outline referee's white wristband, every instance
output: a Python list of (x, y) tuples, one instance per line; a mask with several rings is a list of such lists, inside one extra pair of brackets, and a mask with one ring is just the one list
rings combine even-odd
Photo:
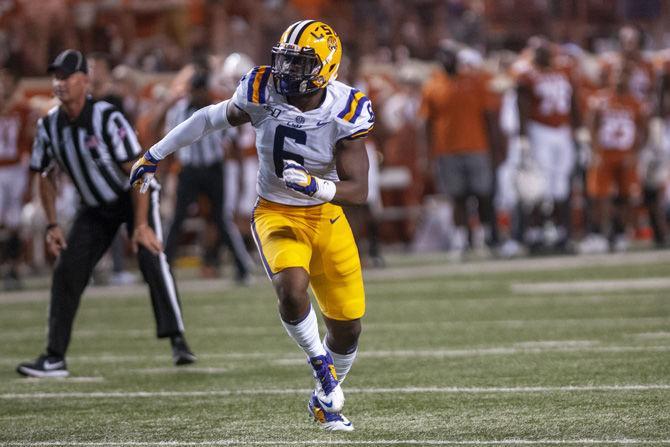
[(336, 184), (332, 181), (322, 179), (317, 177), (313, 177), (318, 185), (317, 190), (314, 194), (313, 197), (326, 202), (330, 202), (334, 199), (336, 192)]

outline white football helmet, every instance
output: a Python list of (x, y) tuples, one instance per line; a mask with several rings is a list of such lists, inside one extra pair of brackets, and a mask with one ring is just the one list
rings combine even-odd
[(250, 57), (243, 53), (232, 53), (225, 59), (221, 66), (219, 80), (222, 84), (230, 87), (234, 87), (240, 79), (254, 67), (254, 63)]

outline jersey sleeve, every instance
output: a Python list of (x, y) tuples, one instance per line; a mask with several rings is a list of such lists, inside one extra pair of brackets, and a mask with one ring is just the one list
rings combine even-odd
[(249, 115), (253, 123), (258, 122), (262, 116), (267, 114), (263, 106), (267, 103), (268, 97), (268, 88), (271, 72), (270, 66), (259, 66), (254, 68), (241, 78), (232, 99), (234, 105)]
[(133, 160), (139, 156), (142, 151), (135, 132), (121, 112), (115, 109), (109, 116), (105, 125), (104, 133), (106, 134), (106, 141), (110, 141), (111, 145), (110, 149), (115, 160), (120, 163), (124, 163)]
[(344, 140), (351, 140), (365, 137), (370, 133), (374, 126), (375, 118), (371, 102), (367, 96), (355, 88), (352, 88), (346, 102), (337, 115), (338, 128), (337, 131), (337, 141)]
[(37, 172), (44, 172), (52, 162), (52, 152), (50, 139), (46, 130), (44, 122), (44, 118), (40, 118), (37, 124), (37, 128), (35, 137), (33, 141), (30, 163), (30, 170)]

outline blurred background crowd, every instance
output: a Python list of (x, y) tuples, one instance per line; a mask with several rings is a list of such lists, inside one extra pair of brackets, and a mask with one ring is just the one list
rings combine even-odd
[[(0, 240), (5, 288), (21, 287), (21, 277), (43, 271), (48, 264), (42, 243), (45, 222), (27, 163), (36, 119), (56, 104), (46, 72), (49, 62), (66, 47), (80, 50), (88, 56), (92, 95), (118, 106), (137, 129), (141, 144), (147, 149), (165, 134), (169, 112), (185, 98), (214, 101), (230, 97), (240, 77), (255, 65), (269, 64), (271, 48), (288, 24), (304, 18), (319, 18), (334, 27), (345, 46), (340, 78), (369, 94), (376, 114), (375, 131), (366, 141), (371, 162), (369, 204), (347, 209), (365, 266), (384, 266), (383, 251), (446, 251), (456, 261), (478, 256), (507, 257), (553, 253), (578, 254), (666, 246), (668, 239), (670, 176), (670, 1), (666, 0), (230, 0), (0, 0)], [(255, 198), (256, 163), (253, 130), (245, 127), (220, 142), (225, 155), (225, 214), (236, 222), (251, 254), (255, 256), (248, 225)], [(198, 268), (203, 277), (216, 277), (231, 269), (231, 250), (210, 256), (219, 239), (206, 196), (188, 206), (181, 228), (174, 263)], [(127, 241), (121, 234), (98, 276), (98, 281), (133, 282)], [(168, 228), (173, 219), (181, 162), (174, 160), (162, 169), (162, 216)], [(73, 216), (79, 199), (63, 178), (58, 217), (64, 223)]]

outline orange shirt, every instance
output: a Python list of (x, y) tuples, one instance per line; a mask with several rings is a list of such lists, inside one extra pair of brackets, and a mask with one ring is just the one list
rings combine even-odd
[(420, 115), (430, 122), (432, 145), (431, 150), (433, 155), (484, 152), (488, 150), (488, 140), (486, 132), (485, 111), (495, 108), (493, 102), (494, 96), (488, 91), (488, 78), (482, 74), (458, 75), (450, 78), (445, 72), (438, 72), (424, 85), (420, 110)]
[(630, 151), (634, 149), (637, 139), (638, 125), (643, 113), (643, 105), (632, 94), (618, 95), (610, 88), (597, 95), (593, 102), (592, 110), (600, 116), (598, 126), (593, 137), (594, 147), (599, 151)]
[(17, 102), (4, 112), (0, 112), (0, 166), (5, 166), (14, 165), (20, 162), (23, 156), (29, 154), (31, 149), (31, 140), (32, 136), (30, 131), (32, 128), (30, 109), (25, 105)]
[(552, 68), (544, 70), (532, 68), (520, 74), (518, 84), (527, 88), (531, 94), (530, 119), (536, 122), (553, 127), (558, 127), (570, 124), (573, 93), (574, 89), (569, 68)]

